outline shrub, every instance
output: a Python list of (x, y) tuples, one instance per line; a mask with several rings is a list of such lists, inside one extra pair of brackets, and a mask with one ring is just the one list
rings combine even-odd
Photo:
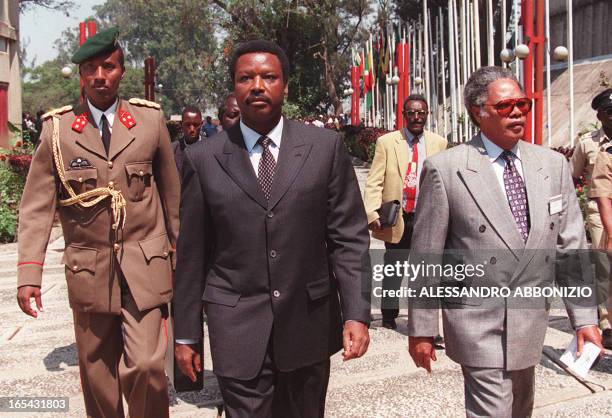
[(17, 234), (18, 209), (25, 182), (25, 177), (12, 170), (8, 164), (0, 162), (0, 242), (14, 242)]

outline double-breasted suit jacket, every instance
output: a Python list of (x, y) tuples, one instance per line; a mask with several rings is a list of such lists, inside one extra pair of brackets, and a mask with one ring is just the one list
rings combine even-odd
[(284, 120), (282, 138), (269, 202), (260, 188), (239, 124), (207, 140), (196, 143), (186, 149), (182, 175), (181, 230), (177, 250), (178, 261), (175, 280), (174, 313), (175, 338), (180, 339), (202, 339), (201, 312), (203, 305), (206, 311), (214, 371), (219, 376), (248, 380), (257, 376), (269, 346), (279, 371), (290, 371), (326, 360), (342, 347), (342, 322), (348, 320), (369, 321), (369, 307), (362, 295), (362, 276), (370, 270), (364, 261), (369, 245), (366, 217), (354, 171), (340, 137), (330, 131)]
[(58, 210), (66, 245), (64, 256), (70, 306), (80, 311), (118, 314), (121, 310), (121, 271), (139, 309), (143, 310), (169, 302), (172, 295), (172, 270), (171, 253), (177, 238), (179, 224), (178, 213), (180, 190), (179, 180), (163, 115), (157, 104), (137, 99), (120, 100), (113, 124), (109, 151), (107, 155), (98, 129), (85, 102), (74, 109), (67, 107), (60, 110), (59, 137), (66, 179), (77, 194), (100, 187), (111, 187), (121, 192), (126, 200), (126, 224), (116, 238), (112, 227), (113, 219), (109, 198), (90, 208), (59, 205), (58, 200), (68, 197), (58, 177), (52, 151), (53, 117), (48, 117), (44, 123), (39, 146), (34, 155), (20, 206), (19, 227), (18, 286), (29, 285), (40, 286), (46, 247), (56, 210)]
[[(451, 277), (444, 285), (497, 288), (507, 287), (512, 290), (519, 288), (553, 286), (561, 272), (553, 268), (556, 251), (566, 252), (586, 249), (585, 231), (568, 163), (562, 154), (520, 140), (518, 146), (527, 196), (531, 227), (527, 241), (523, 241), (504, 190), (499, 183), (481, 137), (477, 135), (471, 141), (426, 159), (421, 177), (421, 186), (411, 251), (426, 258), (446, 250), (457, 250), (456, 256), (466, 264), (482, 264), (485, 272), (460, 282)], [(538, 364), (548, 323), (549, 302), (540, 298), (500, 298), (452, 296), (440, 298), (447, 355), (464, 366), (518, 370)], [(416, 298), (413, 303), (409, 303), (408, 330), (411, 336), (438, 336), (438, 310), (435, 304), (423, 304)], [(577, 327), (596, 324), (595, 303), (589, 305), (567, 304), (572, 326)], [(583, 284), (592, 285), (592, 277), (573, 277), (576, 286)], [(427, 278), (420, 278), (421, 285), (430, 286)], [(572, 260), (579, 262), (585, 261), (578, 253)], [(588, 273), (588, 265), (583, 271)]]

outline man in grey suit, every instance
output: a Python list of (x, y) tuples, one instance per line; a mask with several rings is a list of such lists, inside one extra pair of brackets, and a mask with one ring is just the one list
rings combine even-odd
[[(486, 255), (486, 273), (479, 283), (476, 278), (470, 286), (505, 286), (511, 289), (529, 286), (546, 286), (551, 263), (550, 252), (586, 249), (583, 221), (572, 182), (570, 168), (564, 156), (548, 149), (522, 141), (525, 121), (532, 105), (511, 71), (497, 67), (484, 67), (473, 73), (465, 87), (465, 104), (470, 116), (481, 132), (470, 141), (429, 158), (424, 162), (412, 246), (412, 252), (429, 255), (454, 250), (477, 253), (480, 258)], [(456, 297), (432, 301), (410, 300), (408, 321), (409, 351), (416, 365), (431, 372), (431, 360), (436, 360), (432, 337), (438, 334), (439, 306), (441, 306), (447, 355), (463, 367), (466, 416), (523, 417), (531, 415), (534, 396), (534, 367), (539, 361), (548, 322), (548, 301), (522, 309), (511, 306), (518, 301), (504, 298), (486, 300), (472, 297)], [(568, 314), (576, 332), (579, 353), (587, 340), (602, 347), (594, 304), (585, 308), (568, 307)], [(456, 287), (467, 286), (466, 282), (455, 282)], [(417, 288), (427, 281), (416, 279)]]
[(332, 131), (311, 127), (285, 119), (281, 113), (289, 77), (289, 62), (283, 50), (269, 41), (251, 41), (237, 46), (230, 61), (230, 73), (241, 117), (240, 122), (228, 130), (186, 148), (182, 174), (181, 223), (173, 304), (177, 362), (185, 374), (195, 380), (194, 368), (201, 369), (202, 359), (191, 343), (202, 338), (201, 310), (206, 310), (213, 367), (218, 378), (227, 417), (323, 417), (330, 366), (329, 356), (343, 348), (344, 361), (362, 356), (368, 347), (369, 305), (362, 296), (362, 275), (369, 271), (367, 260), (369, 237), (365, 213), (356, 177), (340, 136)]

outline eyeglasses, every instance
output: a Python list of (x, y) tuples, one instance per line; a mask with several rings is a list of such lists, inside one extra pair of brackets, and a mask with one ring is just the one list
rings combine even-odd
[(601, 111), (608, 116), (612, 116), (612, 106), (605, 109), (602, 109)]
[(517, 99), (510, 99), (502, 100), (494, 104), (484, 104), (487, 106), (491, 106), (497, 111), (498, 115), (502, 117), (506, 117), (511, 114), (515, 107), (520, 111), (523, 116), (529, 113), (532, 107), (532, 101), (527, 98), (519, 98)]
[(425, 117), (430, 113), (428, 111), (420, 110), (414, 111), (416, 110), (403, 110), (403, 115), (405, 116), (412, 117), (416, 116)]

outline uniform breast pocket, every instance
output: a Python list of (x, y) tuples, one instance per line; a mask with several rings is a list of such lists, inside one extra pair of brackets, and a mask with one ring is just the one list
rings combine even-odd
[(134, 202), (142, 201), (150, 192), (152, 181), (153, 172), (152, 171), (152, 164), (151, 160), (146, 162), (137, 162), (125, 164), (125, 168), (128, 182), (128, 191), (130, 200)]
[(69, 170), (65, 171), (65, 177), (76, 194), (80, 194), (93, 189), (97, 187), (97, 168), (88, 168), (86, 169), (77, 169)]

